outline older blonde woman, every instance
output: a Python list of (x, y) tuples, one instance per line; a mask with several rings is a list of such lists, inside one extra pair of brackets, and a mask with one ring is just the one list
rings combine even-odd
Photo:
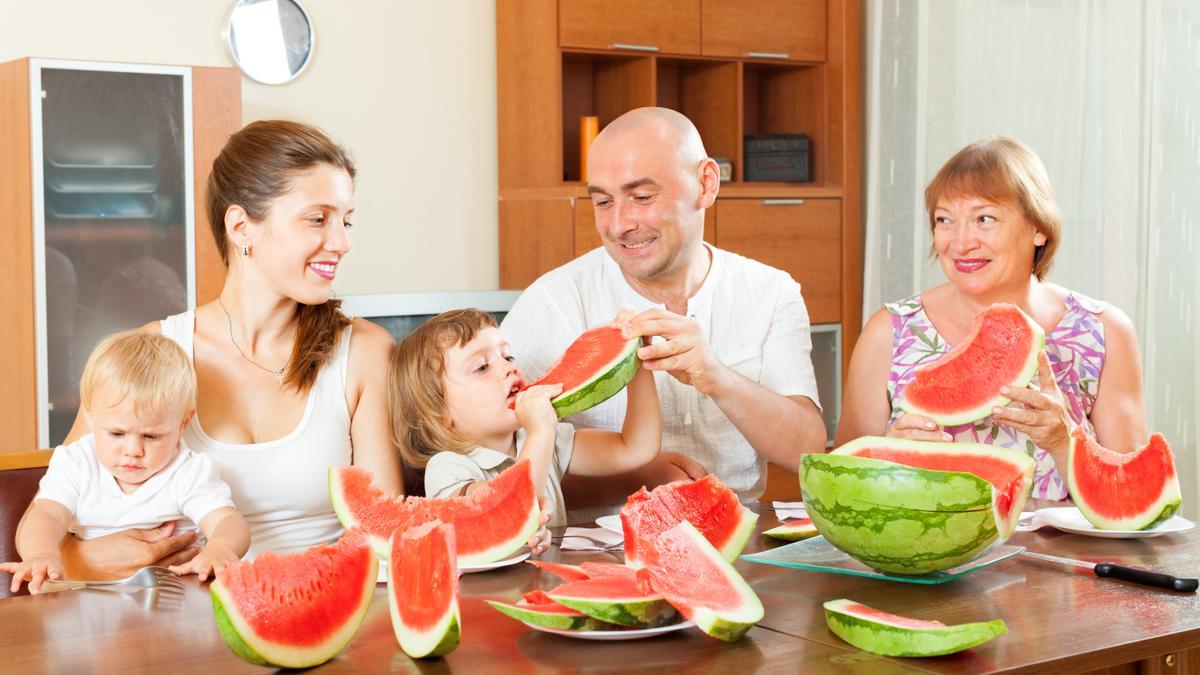
[[(1015, 140), (1001, 137), (965, 146), (946, 163), (924, 191), (935, 255), (948, 281), (879, 310), (868, 320), (852, 357), (837, 438), (839, 444), (862, 435), (886, 435), (920, 440), (981, 442), (1025, 450), (1037, 460), (1033, 497), (1066, 499), (1065, 470), (1070, 431), (1078, 425), (1108, 448), (1129, 452), (1144, 443), (1147, 435), (1142, 393), (1141, 363), (1136, 335), (1128, 317), (1116, 308), (1045, 280), (1062, 234), (1061, 217), (1043, 164), (1031, 150)], [(897, 404), (919, 365), (935, 360), (968, 335), (974, 316), (994, 302), (1015, 303), (1046, 330), (1046, 348), (1039, 358), (1039, 371), (1030, 387), (1003, 392), (1014, 401), (979, 422), (942, 428), (929, 418), (903, 412)]]

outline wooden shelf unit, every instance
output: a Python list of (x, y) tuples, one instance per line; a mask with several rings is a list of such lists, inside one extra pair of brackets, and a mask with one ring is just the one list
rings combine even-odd
[[(705, 238), (718, 246), (782, 268), (800, 282), (814, 323), (841, 323), (844, 368), (861, 326), (862, 280), (861, 166), (862, 0), (508, 0), (497, 4), (498, 103), (500, 215), (500, 287), (517, 289), (599, 244), (585, 184), (581, 180), (579, 133), (581, 116), (597, 115), (601, 127), (632, 108), (656, 105), (678, 110), (695, 122), (710, 155), (730, 158), (733, 163), (733, 180), (722, 185), (717, 204), (707, 212)], [(745, 181), (744, 135), (760, 133), (804, 133), (811, 141), (811, 181), (803, 183)]]

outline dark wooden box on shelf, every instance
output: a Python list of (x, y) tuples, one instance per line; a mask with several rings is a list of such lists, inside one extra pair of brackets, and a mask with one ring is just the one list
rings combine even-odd
[[(599, 245), (590, 202), (580, 173), (579, 118), (597, 115), (601, 127), (629, 109), (653, 104), (678, 110), (695, 122), (710, 154), (733, 159), (733, 180), (721, 186), (717, 206), (706, 214), (705, 240), (788, 271), (800, 283), (814, 323), (841, 323), (844, 367), (859, 332), (862, 294), (861, 153), (862, 0), (504, 0), (497, 4), (500, 225), (500, 287), (522, 289), (541, 274)], [(812, 144), (810, 183), (748, 182), (744, 174), (744, 136), (763, 133), (807, 134)]]

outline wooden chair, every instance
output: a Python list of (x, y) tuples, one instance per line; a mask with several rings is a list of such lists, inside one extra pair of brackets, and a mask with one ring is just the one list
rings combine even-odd
[[(22, 453), (0, 453), (0, 561), (19, 561), (15, 543), (16, 530), (22, 516), (38, 490), (39, 483), (46, 470), (51, 452), (47, 449)], [(10, 597), (11, 575), (0, 572), (0, 598)], [(23, 587), (17, 595), (24, 595), (28, 592)]]

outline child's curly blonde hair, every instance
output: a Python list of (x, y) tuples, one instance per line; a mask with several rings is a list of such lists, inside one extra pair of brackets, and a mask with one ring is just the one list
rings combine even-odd
[(463, 439), (454, 433), (444, 391), (445, 353), (450, 348), (467, 344), (483, 329), (498, 326), (493, 316), (480, 310), (470, 308), (445, 312), (430, 319), (418, 327), (393, 349), (390, 361), (388, 390), (392, 439), (398, 448), (405, 463), (415, 469), (422, 469), (437, 452), (447, 451), (464, 454), (475, 448), (473, 439)]

